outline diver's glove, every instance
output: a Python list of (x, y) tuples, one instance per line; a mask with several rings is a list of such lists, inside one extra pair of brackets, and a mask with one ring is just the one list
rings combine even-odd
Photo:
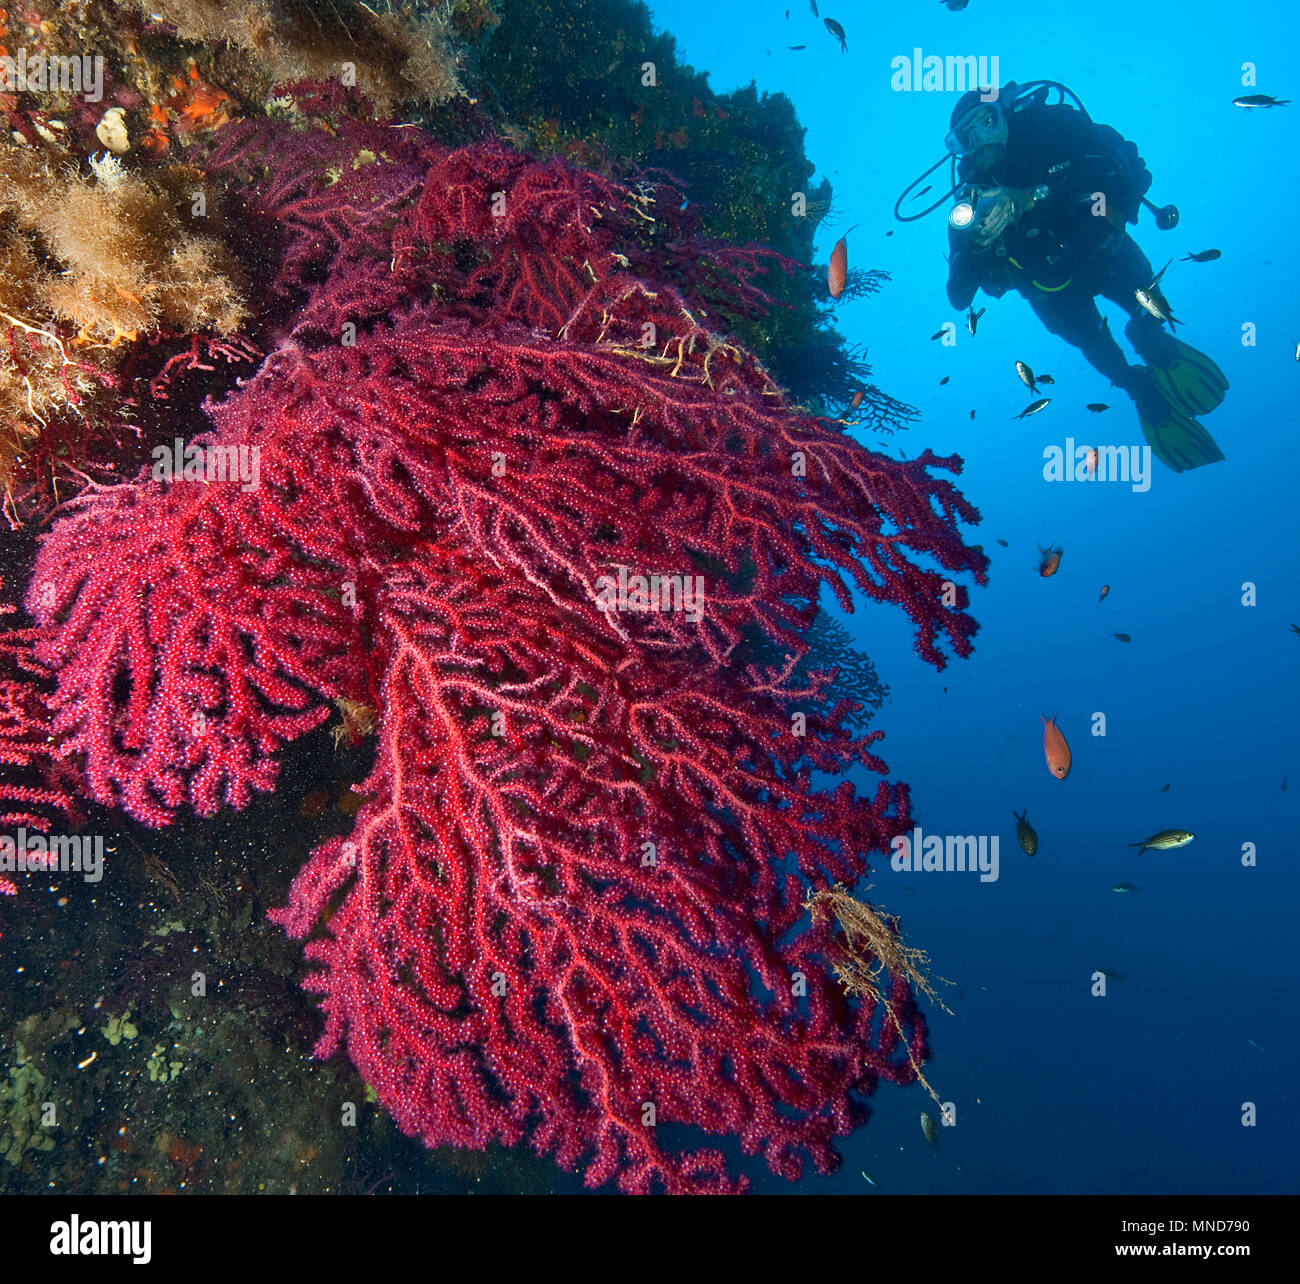
[(987, 210), (973, 232), (973, 240), (982, 247), (989, 247), (1028, 210), (1048, 194), (1045, 186), (1032, 188), (1003, 188), (986, 191), (983, 195), (983, 201), (988, 203)]

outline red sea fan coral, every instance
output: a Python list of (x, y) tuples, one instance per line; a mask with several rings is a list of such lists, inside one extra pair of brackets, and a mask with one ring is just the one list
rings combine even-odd
[[(0, 771), (0, 828), (19, 827), (42, 833), (48, 832), (56, 815), (73, 822), (79, 817), (74, 797), (79, 780), (73, 766), (60, 757), (47, 703), (48, 677), (33, 655), (33, 647), (39, 637), (39, 629), (22, 629), (0, 633)], [(0, 875), (0, 894), (12, 895), (16, 889), (13, 880)], [(12, 615), (14, 608), (0, 603), (0, 616)]]
[[(721, 678), (689, 665), (618, 668), (619, 649), (569, 625), (567, 636), (528, 618), (538, 610), (523, 582), (452, 575), (394, 585), (383, 625), (394, 643), (382, 698), (379, 757), (352, 838), (330, 842), (312, 857), (279, 920), (296, 937), (327, 916), (328, 936), (307, 946), (328, 1019), (320, 1055), (343, 1043), (403, 1129), (429, 1143), (475, 1146), (527, 1137), (569, 1168), (585, 1158), (591, 1185), (615, 1178), (629, 1191), (728, 1187), (720, 1155), (664, 1153), (653, 1125), (674, 1122), (733, 1135), (786, 1176), (797, 1176), (803, 1154), (830, 1167), (829, 1139), (863, 1117), (849, 1090), (867, 1090), (876, 1076), (903, 1077), (906, 1066), (889, 1062), (894, 1040), (873, 1047), (869, 1007), (852, 1011), (814, 953), (827, 939), (780, 943), (801, 917), (801, 881), (781, 869), (787, 855), (809, 877), (854, 872), (853, 845), (881, 842), (880, 817), (847, 789), (834, 796), (815, 795), (792, 765), (799, 753), (777, 702), (739, 699)], [(917, 1015), (905, 991), (894, 995), (898, 1013), (920, 1048)], [(505, 713), (501, 737), (488, 728), (493, 710)], [(819, 746), (823, 767), (836, 755)]]
[(205, 816), (224, 803), (243, 808), (254, 791), (273, 787), (276, 748), (322, 721), (329, 710), (314, 693), (339, 687), (332, 679), (357, 643), (354, 621), (338, 602), (337, 579), (281, 534), (260, 492), (251, 497), (234, 487), (179, 481), (166, 490), (158, 486), (120, 486), (84, 498), (41, 550), (29, 588), (26, 606), (40, 621), (59, 625), (38, 635), (34, 655), (59, 677), (48, 707), (63, 752), (84, 762), (85, 789), (98, 803), (121, 807), (147, 824), (164, 825), (183, 803)]
[[(327, 1022), (318, 1053), (343, 1045), (403, 1129), (432, 1145), (521, 1141), (628, 1191), (734, 1189), (720, 1155), (690, 1134), (662, 1146), (665, 1124), (732, 1138), (786, 1177), (835, 1165), (832, 1141), (861, 1122), (877, 1079), (911, 1080), (925, 1054), (924, 1026), (902, 975), (882, 1001), (846, 996), (833, 976), (834, 928), (805, 914), (807, 892), (855, 882), (909, 819), (906, 789), (881, 783), (871, 799), (843, 780), (828, 792), (813, 776), (885, 769), (828, 695), (833, 674), (796, 678), (823, 584), (850, 610), (854, 590), (909, 612), (923, 658), (942, 665), (941, 638), (965, 655), (975, 625), (943, 590), (952, 574), (985, 570), (955, 529), (977, 514), (932, 468), (955, 460), (889, 461), (790, 406), (758, 361), (708, 324), (717, 303), (753, 304), (755, 257), (721, 252), (681, 290), (669, 265), (711, 252), (677, 217), (677, 200), (488, 144), (453, 151), (368, 125), (363, 165), (325, 163), (320, 139), (244, 133), (214, 168), (238, 175), (245, 210), (283, 214), (305, 315), (258, 375), (212, 412), (202, 449), (257, 452), (259, 484), (145, 479), (84, 497), (43, 542), (26, 599), (43, 632), (37, 655), (58, 681), (50, 704), (66, 751), (83, 763), (89, 793), (156, 824), (187, 803), (203, 813), (273, 785), (275, 751), (342, 696), (377, 708), (378, 752), (352, 836), (317, 849), (274, 918), (306, 945)], [(358, 284), (383, 280), (381, 317)], [(350, 319), (356, 342), (320, 344)], [(410, 183), (415, 155), (427, 171), (422, 189)]]

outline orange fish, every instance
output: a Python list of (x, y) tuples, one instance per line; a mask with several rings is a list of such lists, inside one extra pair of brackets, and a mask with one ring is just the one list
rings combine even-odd
[(1063, 780), (1068, 775), (1071, 764), (1071, 753), (1063, 735), (1057, 726), (1054, 715), (1051, 719), (1043, 717), (1044, 729), (1044, 755), (1049, 770), (1055, 778)]
[(1102, 586), (1099, 597), (1099, 603), (1105, 599), (1110, 590), (1110, 586), (1108, 584)]
[(1039, 551), (1042, 556), (1039, 568), (1039, 574), (1043, 577), (1050, 577), (1057, 573), (1060, 561), (1063, 554), (1063, 548), (1050, 549), (1039, 546)]
[(831, 255), (827, 278), (829, 292), (832, 298), (838, 298), (844, 289), (847, 276), (847, 244), (846, 237), (841, 237), (836, 244)]
[(854, 393), (849, 409), (856, 410), (861, 404), (864, 397), (864, 390), (860, 389)]
[(1085, 457), (1085, 468), (1090, 479), (1094, 479), (1096, 474), (1099, 456), (1096, 448), (1088, 448)]

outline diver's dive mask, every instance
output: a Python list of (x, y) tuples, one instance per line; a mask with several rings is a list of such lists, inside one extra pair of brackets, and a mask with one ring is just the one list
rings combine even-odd
[(978, 101), (955, 122), (945, 141), (946, 148), (951, 154), (961, 157), (970, 155), (986, 146), (1005, 144), (1007, 137), (1007, 123), (999, 102), (995, 99), (987, 102)]

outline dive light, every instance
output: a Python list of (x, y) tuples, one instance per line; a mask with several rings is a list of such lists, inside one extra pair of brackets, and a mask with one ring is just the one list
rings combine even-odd
[(968, 201), (963, 200), (953, 207), (949, 216), (949, 224), (952, 229), (960, 231), (969, 227), (973, 220), (975, 213), (974, 206)]

